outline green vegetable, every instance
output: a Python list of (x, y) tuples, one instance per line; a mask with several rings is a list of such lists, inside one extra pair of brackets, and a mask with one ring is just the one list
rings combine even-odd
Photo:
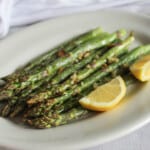
[(34, 70), (39, 69), (39, 65), (41, 68), (41, 63), (43, 67), (44, 65), (49, 63), (50, 62), (54, 61), (57, 57), (59, 55), (58, 52), (60, 52), (60, 51), (65, 53), (70, 51), (74, 49), (74, 48), (87, 41), (102, 34), (103, 31), (102, 30), (99, 26), (98, 28), (91, 30), (88, 32), (74, 38), (68, 41), (53, 49), (49, 51), (45, 54), (44, 54), (41, 56), (37, 58), (33, 61), (27, 65), (25, 67), (25, 71), (32, 71), (34, 67)]
[[(89, 67), (79, 71), (73, 74), (72, 78), (65, 81), (62, 85), (55, 86), (54, 85), (52, 89), (45, 91), (47, 92), (42, 92), (37, 95), (29, 100), (28, 99), (28, 104), (34, 104), (45, 100), (56, 95), (57, 93), (60, 94), (62, 93), (69, 88), (73, 86), (78, 82), (84, 79), (94, 72), (102, 67), (102, 65), (106, 64), (108, 61), (117, 56), (120, 55), (126, 51), (126, 47), (128, 47), (134, 39), (132, 35), (129, 37), (124, 41), (120, 44), (114, 47), (107, 52), (101, 57), (96, 60), (96, 58), (90, 65), (89, 63)], [(56, 81), (58, 81), (55, 78), (53, 79)]]
[(69, 123), (71, 121), (79, 119), (82, 116), (88, 114), (88, 111), (80, 107), (76, 107), (78, 108), (74, 108), (67, 112), (63, 114), (55, 114), (50, 117), (44, 116), (40, 118), (31, 119), (27, 119), (26, 121), (28, 124), (37, 128), (49, 128), (53, 126), (58, 126)]
[(95, 29), (68, 41), (30, 62), (30, 63), (9, 75), (0, 79), (0, 116), (14, 118), (18, 116), (25, 120), (26, 123), (36, 128), (48, 128), (63, 125), (87, 116), (89, 114), (93, 113), (81, 107), (78, 100), (87, 95), (97, 87), (109, 81), (120, 74), (124, 79), (128, 85), (138, 81), (130, 74), (129, 68), (135, 61), (144, 55), (150, 54), (150, 44), (146, 45), (140, 46), (128, 52), (129, 45), (133, 42), (134, 38), (131, 33), (125, 40), (126, 31), (120, 30), (111, 34), (104, 32), (99, 28)]
[[(49, 128), (53, 126), (59, 126), (63, 124), (66, 124), (72, 121), (74, 121), (74, 116), (79, 115), (80, 111), (80, 110), (76, 109), (76, 112), (73, 113), (73, 117), (71, 119), (70, 116), (68, 121), (68, 114), (74, 110), (74, 108), (78, 108), (79, 106), (78, 99), (79, 101), (81, 94), (79, 97), (73, 98), (69, 101), (65, 103), (62, 105), (58, 105), (53, 108), (53, 113), (47, 114), (49, 115), (44, 116), (34, 119), (27, 118), (25, 119), (28, 124), (35, 127), (36, 128)], [(135, 82), (137, 80), (129, 73), (127, 73), (127, 74), (123, 76), (127, 85), (128, 85)], [(110, 76), (106, 77), (98, 84), (100, 85), (105, 83), (112, 79), (112, 77)], [(87, 116), (88, 112), (88, 111), (85, 110), (85, 113), (81, 113), (80, 116), (80, 118), (85, 118)], [(89, 88), (91, 89), (87, 89), (85, 92), (81, 93), (84, 94), (81, 96), (84, 96), (90, 93), (93, 89)], [(76, 120), (79, 119), (77, 116)], [(84, 110), (83, 107), (82, 109)], [(64, 112), (66, 113), (61, 113)], [(76, 113), (77, 111), (78, 113)]]
[[(116, 33), (112, 33), (114, 34), (107, 35), (104, 39), (102, 35), (102, 37), (98, 37), (94, 38), (87, 42), (86, 42), (73, 50), (72, 52), (69, 52), (67, 56), (56, 59), (53, 63), (48, 66), (41, 71), (35, 74), (28, 76), (25, 77), (26, 80), (22, 82), (19, 81), (14, 83), (13, 85), (9, 85), (5, 90), (0, 93), (0, 98), (2, 94), (9, 98), (18, 93), (22, 90), (30, 86), (30, 90), (32, 90), (36, 88), (41, 85), (45, 82), (48, 82), (55, 74), (59, 69), (59, 68), (64, 67), (70, 63), (76, 60), (80, 55), (85, 53), (86, 52), (102, 47), (112, 42), (116, 39), (118, 34)], [(39, 80), (41, 82), (37, 84), (39, 85), (37, 86), (36, 84)], [(120, 30), (120, 34), (122, 33)]]
[(62, 104), (65, 102), (73, 96), (78, 94), (79, 93), (80, 93), (86, 89), (93, 86), (94, 84), (95, 83), (102, 79), (118, 68), (125, 65), (126, 67), (129, 66), (136, 60), (141, 56), (150, 53), (150, 45), (144, 45), (146, 46), (141, 46), (131, 51), (127, 54), (121, 58), (120, 58), (119, 62), (111, 64), (107, 68), (100, 71), (99, 70), (87, 78), (83, 80), (80, 84), (77, 85), (75, 89), (72, 89), (64, 92), (64, 93), (62, 96), (47, 100), (45, 103), (40, 103), (37, 108), (37, 106), (28, 111), (28, 114), (30, 114), (33, 116), (38, 116), (43, 115), (49, 112), (54, 105), (60, 103), (58, 104)]

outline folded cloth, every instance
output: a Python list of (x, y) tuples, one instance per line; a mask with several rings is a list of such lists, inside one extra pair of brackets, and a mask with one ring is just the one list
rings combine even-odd
[(22, 26), (34, 23), (38, 21), (39, 21), (54, 17), (72, 13), (77, 12), (86, 11), (90, 11), (98, 9), (106, 8), (111, 7), (121, 7), (126, 8), (127, 5), (129, 10), (130, 7), (132, 12), (132, 10), (139, 10), (140, 6), (142, 6), (143, 10), (141, 11), (143, 11), (147, 9), (148, 14), (150, 11), (150, 1), (148, 0), (143, 1), (137, 0), (123, 0), (125, 1), (119, 0), (69, 0), (21, 0), (0, 0), (0, 37), (4, 37), (8, 32), (10, 27)]
[(0, 37), (2, 37), (7, 34), (9, 28), (10, 22), (10, 18), (12, 11), (13, 6), (12, 8), (14, 1), (12, 0), (0, 0)]

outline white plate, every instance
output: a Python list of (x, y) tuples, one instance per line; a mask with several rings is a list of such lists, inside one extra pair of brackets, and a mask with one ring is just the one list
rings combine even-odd
[[(150, 93), (150, 83), (142, 85), (137, 85), (137, 87), (130, 91), (130, 96), (123, 101), (117, 108), (111, 111), (97, 115), (81, 121), (71, 124), (55, 128), (43, 130), (32, 129), (23, 127), (19, 125), (13, 123), (5, 119), (0, 118), (0, 145), (6, 147), (22, 150), (29, 150), (33, 149), (40, 150), (41, 148), (45, 150), (47, 149), (51, 150), (60, 149), (66, 150), (67, 149), (75, 149), (88, 147), (108, 141), (112, 140), (116, 138), (124, 135), (140, 127), (150, 121), (150, 99), (149, 101)], [(106, 30), (111, 32), (120, 28), (124, 28), (130, 30), (135, 31), (135, 34), (137, 42), (136, 44), (143, 43), (150, 43), (150, 18), (143, 17), (138, 15), (120, 11), (108, 10), (106, 11), (98, 11), (68, 16), (41, 23), (28, 28), (16, 34), (15, 34), (0, 42), (0, 76), (6, 75), (11, 72), (17, 67), (23, 64), (32, 58), (41, 53), (65, 40), (95, 27), (100, 26)]]

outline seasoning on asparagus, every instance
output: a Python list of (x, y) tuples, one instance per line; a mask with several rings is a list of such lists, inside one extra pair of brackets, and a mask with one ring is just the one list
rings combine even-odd
[(64, 94), (62, 96), (47, 100), (45, 103), (40, 103), (38, 106), (38, 107), (33, 108), (28, 111), (28, 114), (31, 114), (33, 116), (38, 116), (43, 115), (49, 112), (52, 107), (53, 106), (58, 103), (62, 104), (70, 98), (75, 95), (82, 92), (82, 91), (91, 86), (93, 86), (94, 83), (106, 76), (110, 73), (112, 72), (119, 67), (124, 65), (128, 66), (130, 65), (141, 56), (150, 53), (150, 45), (144, 45), (146, 46), (141, 46), (131, 51), (120, 59), (119, 62), (115, 63), (112, 64), (108, 66), (105, 70), (99, 71), (99, 70), (93, 74), (89, 77), (84, 80), (74, 89), (69, 90), (64, 92)]
[(39, 71), (40, 70), (48, 64), (53, 61), (58, 57), (60, 57), (60, 52), (62, 53), (66, 53), (72, 50), (76, 47), (82, 43), (100, 35), (104, 32), (102, 30), (99, 26), (98, 28), (96, 28), (74, 38), (62, 44), (61, 44), (57, 47), (49, 51), (41, 56), (40, 56), (33, 60), (29, 63), (23, 67), (19, 68), (17, 71), (12, 74), (5, 77), (4, 78), (5, 81), (10, 82), (15, 79), (20, 77), (28, 74), (32, 74)]
[(84, 115), (88, 114), (89, 110), (88, 112), (87, 110), (82, 108), (83, 107), (76, 107), (78, 108), (73, 108), (69, 111), (63, 114), (55, 114), (50, 117), (46, 116), (44, 116), (40, 118), (31, 119), (27, 119), (26, 121), (28, 124), (33, 126), (37, 128), (49, 128), (53, 126), (58, 126), (69, 123), (70, 121), (74, 121), (78, 119), (82, 116), (86, 116)]
[[(90, 56), (85, 58), (80, 62), (76, 64), (75, 64), (73, 68), (71, 67), (66, 68), (66, 69), (56, 76), (55, 78), (57, 78), (58, 83), (62, 81), (70, 74), (74, 72), (83, 67), (95, 58), (105, 51), (106, 51), (106, 48), (105, 48), (101, 50), (95, 50), (91, 52)], [(25, 102), (25, 97), (29, 95), (28, 91), (29, 92), (30, 92), (30, 88), (29, 90), (27, 89), (25, 90), (28, 92), (23, 92), (23, 94), (20, 94), (19, 101), (14, 107), (14, 111), (12, 112), (11, 112), (10, 116), (12, 117), (16, 116), (19, 112), (23, 110), (25, 106), (22, 101), (24, 100)], [(37, 95), (36, 91), (35, 93), (32, 93), (32, 97), (34, 95)], [(49, 87), (52, 86), (50, 85), (52, 84), (49, 84), (45, 86)]]
[(84, 42), (85, 42), (95, 37), (99, 36), (103, 32), (101, 28), (99, 27), (97, 28), (96, 28), (88, 32), (74, 38), (68, 41), (53, 49), (49, 51), (45, 54), (44, 54), (41, 56), (37, 58), (25, 67), (25, 71), (29, 71), (34, 69), (34, 70), (38, 68), (35, 68), (42, 65), (40, 64), (45, 64), (45, 62), (47, 62), (46, 64), (51, 61), (56, 59), (60, 52), (64, 52), (65, 53), (71, 51), (71, 50)]
[(38, 83), (38, 87), (46, 81), (48, 81), (53, 77), (60, 67), (64, 67), (70, 63), (76, 60), (79, 56), (80, 55), (85, 53), (86, 52), (93, 50), (97, 48), (100, 48), (107, 45), (108, 44), (114, 41), (118, 36), (118, 34), (124, 34), (124, 30), (123, 32), (122, 30), (117, 32), (106, 36), (105, 38), (99, 37), (94, 38), (89, 41), (82, 44), (78, 47), (77, 47), (71, 52), (69, 52), (67, 56), (56, 59), (53, 63), (49, 65), (41, 71), (35, 74), (28, 76), (25, 78), (26, 80), (22, 82), (16, 82), (12, 85), (8, 86), (9, 87), (5, 90), (1, 92), (0, 96), (0, 98), (2, 94), (3, 95), (10, 97), (16, 94), (25, 88), (29, 86), (34, 89), (34, 86), (37, 87), (35, 83), (41, 80), (39, 85)]
[(150, 53), (150, 45), (141, 46), (129, 52), (128, 51), (128, 46), (133, 42), (133, 35), (130, 35), (127, 39), (123, 40), (121, 39), (127, 34), (123, 31), (121, 31), (111, 34), (103, 32), (100, 28), (98, 28), (66, 42), (32, 61), (28, 64), (8, 76), (2, 78), (0, 81), (4, 81), (0, 87), (0, 116), (7, 117), (16, 117), (18, 114), (21, 118), (24, 116), (25, 121), (30, 125), (37, 128), (47, 128), (64, 124), (74, 121), (81, 117), (85, 117), (89, 112), (81, 107), (78, 101), (81, 98), (85, 96), (98, 86), (110, 80), (118, 75), (124, 75), (125, 80), (127, 80), (126, 84), (129, 84), (137, 80), (129, 74), (129, 66), (140, 57)]
[[(108, 48), (108, 47), (98, 50), (95, 50), (90, 52), (90, 56), (89, 56), (85, 58), (80, 62), (76, 64), (75, 64), (74, 68), (70, 68), (70, 67), (65, 69), (61, 74), (57, 74), (59, 75), (55, 77), (54, 80), (57, 78), (57, 81), (60, 82), (64, 80), (64, 79), (72, 73), (76, 71), (80, 68), (81, 68), (87, 64), (94, 59), (95, 59), (105, 52)], [(28, 96), (31, 92), (30, 86), (28, 90), (28, 88), (20, 94), (19, 98), (15, 96), (11, 98), (10, 105), (12, 106), (9, 106), (14, 108), (10, 109), (15, 111), (11, 112), (10, 116), (13, 117), (19, 113), (19, 112), (23, 110), (25, 106), (24, 102)], [(34, 95), (36, 94), (37, 95), (36, 91), (35, 94), (34, 93), (30, 94), (33, 96)], [(47, 87), (51, 86), (51, 84), (48, 84)], [(19, 102), (16, 104), (15, 104), (18, 100)], [(7, 114), (8, 116), (8, 111)], [(85, 55), (87, 56), (87, 54)]]
[(89, 67), (79, 71), (78, 72), (74, 74), (73, 78), (66, 80), (63, 84), (56, 87), (55, 85), (54, 88), (49, 90), (45, 92), (40, 93), (34, 97), (29, 100), (28, 103), (28, 104), (32, 104), (43, 101), (44, 100), (51, 97), (51, 96), (56, 95), (57, 92), (62, 93), (67, 89), (72, 86), (76, 83), (84, 79), (94, 72), (95, 71), (99, 69), (102, 65), (107, 63), (108, 60), (125, 52), (127, 47), (131, 44), (134, 39), (132, 35), (130, 35), (127, 39), (120, 44), (114, 47), (107, 52), (101, 57), (97, 60), (92, 62), (90, 65), (94, 67)]

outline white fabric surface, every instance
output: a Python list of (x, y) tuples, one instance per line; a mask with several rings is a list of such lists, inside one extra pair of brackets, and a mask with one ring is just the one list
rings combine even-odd
[(100, 145), (90, 148), (86, 149), (83, 150), (150, 150), (150, 141), (149, 143), (150, 135), (150, 122), (149, 124), (138, 130), (124, 137), (122, 137), (116, 140)]
[[(8, 33), (10, 27), (10, 31), (12, 31), (11, 27), (15, 27), (15, 30), (13, 29), (13, 33), (14, 32), (23, 28), (23, 26), (31, 24), (35, 22), (62, 15), (81, 11), (91, 11), (96, 9), (100, 9), (110, 7), (116, 7), (116, 9), (126, 9), (129, 11), (137, 12), (141, 14), (150, 16), (150, 0), (138, 0), (140, 1), (134, 0), (81, 0), (0, 0), (0, 37), (3, 37)], [(150, 124), (148, 124), (148, 125), (131, 134), (111, 142), (105, 144), (99, 145), (93, 148), (85, 149), (88, 150), (149, 150), (150, 148), (150, 141), (149, 143), (150, 135)], [(7, 150), (6, 146), (5, 148), (0, 146), (0, 150)]]
[[(92, 10), (105, 8), (112, 7), (123, 6), (128, 5), (132, 3), (132, 7), (133, 6), (133, 2), (137, 2), (135, 8), (132, 10), (137, 10), (141, 4), (142, 0), (0, 0), (0, 37), (4, 37), (8, 32), (10, 26), (20, 26), (34, 23), (35, 22), (58, 16), (64, 15), (70, 13), (78, 12), (83, 11), (92, 11)], [(147, 0), (143, 3), (148, 3), (146, 2), (150, 0)]]
[(12, 12), (13, 1), (11, 0), (0, 0), (0, 37), (1, 37), (7, 34), (9, 26), (11, 12)]

